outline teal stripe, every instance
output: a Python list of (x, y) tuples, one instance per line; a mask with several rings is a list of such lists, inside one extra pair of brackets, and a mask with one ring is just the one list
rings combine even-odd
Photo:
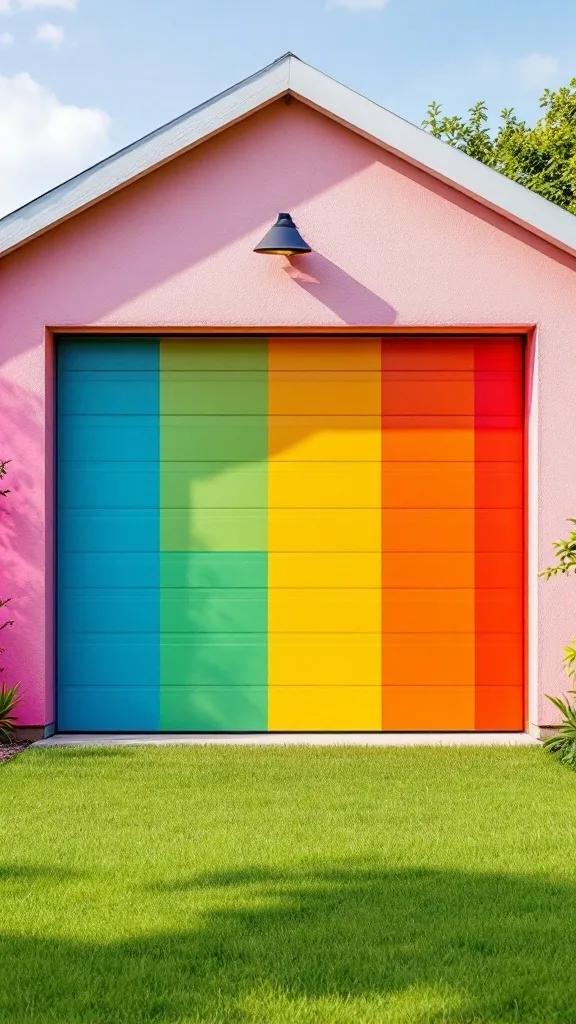
[(57, 499), (58, 561), (58, 729), (69, 731), (157, 731), (160, 725), (159, 674), (159, 351), (158, 339), (94, 338), (68, 339), (58, 341), (58, 474)]

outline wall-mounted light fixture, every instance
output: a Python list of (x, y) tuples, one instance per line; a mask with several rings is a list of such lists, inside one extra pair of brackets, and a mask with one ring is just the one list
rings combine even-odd
[(294, 255), (312, 252), (310, 248), (298, 231), (290, 213), (280, 213), (276, 222), (267, 233), (254, 251), (261, 254)]

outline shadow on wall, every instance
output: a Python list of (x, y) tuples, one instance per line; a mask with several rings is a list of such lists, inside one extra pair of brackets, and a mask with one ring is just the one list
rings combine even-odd
[(283, 271), (301, 288), (307, 292), (338, 316), (344, 324), (351, 324), (351, 311), (355, 312), (354, 324), (386, 326), (393, 325), (397, 317), (397, 311), (384, 299), (377, 295), (321, 254), (315, 251), (305, 256), (288, 257), (288, 264)]
[[(44, 529), (43, 492), (31, 466), (30, 452), (42, 451), (43, 443), (42, 403), (38, 396), (6, 380), (0, 379), (0, 407), (2, 411), (3, 440), (0, 458), (9, 460), (8, 472), (2, 483), (11, 491), (8, 496), (0, 499), (0, 598), (10, 598), (9, 618), (14, 620), (14, 627), (2, 634), (2, 644), (7, 649), (2, 661), (5, 669), (0, 681), (10, 685), (19, 682), (26, 705), (29, 687), (38, 677), (38, 663), (35, 647), (41, 648), (43, 637), (28, 635), (28, 642), (23, 646), (22, 637), (26, 632), (26, 623), (38, 624), (44, 622), (44, 582), (40, 567), (34, 562), (33, 557), (43, 543)], [(17, 679), (12, 668), (12, 653), (18, 651)], [(43, 691), (36, 696), (37, 701), (43, 700)]]
[[(273, 871), (257, 868), (122, 891), (115, 880), (114, 900), (138, 905), (140, 936), (117, 942), (78, 941), (55, 935), (45, 938), (13, 933), (2, 936), (0, 955), (8, 985), (0, 989), (0, 1015), (4, 1024), (57, 1021), (148, 1021), (259, 1022), (265, 1020), (389, 1024), (465, 1024), (472, 1021), (562, 1024), (574, 1019), (576, 984), (573, 968), (573, 923), (576, 910), (576, 886), (533, 877), (474, 873), (458, 870), (386, 870), (378, 864), (345, 862), (323, 869)], [(108, 887), (107, 877), (89, 883)], [(68, 921), (65, 893), (61, 911)], [(90, 904), (87, 917), (95, 921)]]

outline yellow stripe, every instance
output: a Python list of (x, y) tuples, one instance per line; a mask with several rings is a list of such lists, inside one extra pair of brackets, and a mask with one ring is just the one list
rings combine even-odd
[(379, 340), (273, 339), (269, 347), (268, 565), (269, 573), (268, 612), (269, 728), (273, 730), (378, 730), (381, 726), (381, 514), (380, 344)]

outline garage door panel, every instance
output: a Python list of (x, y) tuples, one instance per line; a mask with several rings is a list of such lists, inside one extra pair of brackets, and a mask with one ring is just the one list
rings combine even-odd
[(165, 731), (220, 732), (252, 732), (267, 731), (267, 718), (268, 693), (266, 687), (212, 686), (204, 687), (196, 685), (185, 688), (166, 685), (161, 688), (161, 708), (160, 712), (162, 727)]
[(423, 338), (383, 339), (382, 350), (382, 372), (413, 371), (473, 371), (475, 366), (474, 342), (468, 338), (443, 338), (439, 337), (424, 339)]
[(476, 419), (475, 434), (475, 463), (488, 462), (498, 462), (522, 464), (524, 456), (523, 449), (524, 445), (523, 426), (522, 416), (487, 415), (483, 416), (478, 415)]
[(485, 462), (476, 466), (475, 477), (475, 505), (477, 509), (503, 508), (523, 510), (523, 503), (524, 481), (522, 464), (518, 462), (506, 463)]
[(129, 552), (103, 552), (85, 551), (66, 552), (60, 551), (58, 563), (58, 581), (61, 589), (120, 588), (156, 588), (158, 584), (159, 557), (156, 552), (141, 553)]
[(80, 633), (108, 635), (114, 633), (125, 635), (157, 632), (159, 623), (157, 595), (156, 588), (142, 589), (88, 589), (63, 589), (61, 591), (62, 599), (68, 604), (67, 621), (67, 631), (70, 637)]
[(324, 372), (335, 371), (344, 372), (374, 371), (379, 375), (381, 366), (381, 344), (379, 339), (360, 337), (349, 337), (345, 338), (287, 337), (271, 338), (268, 345), (268, 360), (269, 370), (273, 373), (285, 370), (290, 372), (299, 371)]
[(469, 380), (444, 381), (416, 380), (407, 379), (403, 381), (384, 377), (382, 385), (382, 410), (384, 415), (430, 415), (447, 412), (454, 415), (469, 415), (474, 406), (474, 381), (471, 375)]
[(477, 633), (476, 640), (475, 676), (477, 688), (483, 686), (508, 686), (519, 688), (523, 687), (524, 668), (521, 647), (523, 639), (518, 633), (505, 633), (500, 631), (494, 634), (484, 633)]
[(267, 383), (266, 374), (259, 377), (227, 380), (207, 378), (203, 380), (175, 378), (167, 380), (163, 385), (163, 397), (165, 404), (162, 411), (169, 407), (171, 415), (201, 416), (210, 415), (234, 415), (245, 416), (261, 412), (266, 403)]
[(407, 414), (395, 416), (384, 413), (382, 417), (382, 459), (384, 463), (396, 462), (407, 463), (441, 464), (445, 461), (471, 463), (475, 461), (474, 426), (474, 416), (412, 415)]
[[(491, 339), (487, 338), (477, 339), (474, 344), (474, 364), (476, 372), (480, 374), (487, 372), (499, 371), (514, 374), (518, 385), (520, 385), (523, 366), (523, 356), (522, 347), (517, 337), (506, 338), (501, 336)], [(517, 388), (521, 392), (521, 387)]]
[(235, 589), (229, 590), (221, 588), (191, 589), (171, 589), (162, 595), (160, 610), (160, 633), (228, 633), (267, 633), (267, 589)]
[(379, 630), (371, 634), (295, 633), (276, 635), (269, 651), (269, 678), (274, 679), (274, 686), (322, 686), (326, 687), (335, 686), (381, 686), (382, 676), (381, 640)]
[(523, 626), (524, 606), (522, 590), (509, 588), (492, 589), (486, 588), (476, 590), (476, 630), (478, 634), (513, 633), (521, 634)]
[(296, 508), (372, 508), (379, 509), (381, 504), (381, 466), (378, 462), (352, 463), (343, 468), (341, 463), (331, 462), (289, 462), (270, 462), (268, 473), (268, 507), (281, 509)]
[(432, 633), (469, 633), (475, 630), (475, 593), (474, 588), (441, 590), (437, 588), (425, 589), (399, 589), (385, 588), (382, 593), (382, 622), (383, 633), (423, 632)]
[(371, 509), (332, 509), (323, 511), (303, 509), (285, 510), (275, 510), (275, 516), (268, 521), (268, 553), (283, 552), (339, 552), (345, 546), (346, 550), (362, 552), (379, 552), (381, 545), (381, 529), (379, 513), (375, 514)]
[(294, 462), (320, 462), (353, 463), (357, 461), (381, 463), (381, 425), (379, 416), (360, 413), (352, 416), (336, 415), (326, 416), (278, 415), (270, 412), (268, 422), (268, 452), (271, 464), (279, 461)]
[(165, 683), (176, 690), (195, 687), (252, 688), (257, 684), (265, 688), (267, 684), (267, 638), (266, 631), (260, 634), (250, 633), (235, 634), (214, 632), (210, 633), (166, 634), (162, 635), (160, 652), (162, 677)]
[(384, 552), (382, 556), (382, 585), (384, 589), (400, 589), (405, 588), (416, 589), (439, 588), (437, 589), (467, 588), (474, 578), (476, 557), (474, 552), (406, 552)]
[(490, 373), (476, 373), (475, 404), (476, 411), (479, 416), (497, 415), (500, 411), (505, 410), (508, 415), (515, 415), (521, 418), (523, 406), (523, 397), (522, 392), (518, 386), (518, 377), (512, 373), (507, 375)]
[(411, 462), (406, 464), (382, 462), (382, 494), (381, 499), (383, 508), (404, 509), (454, 509), (458, 508), (473, 509), (475, 504), (475, 483), (472, 463), (460, 462), (425, 463)]
[(102, 412), (102, 405), (99, 392), (101, 387), (106, 388), (106, 410), (109, 415), (118, 415), (127, 416), (144, 413), (153, 406), (157, 400), (157, 384), (153, 374), (149, 374), (146, 379), (124, 379), (119, 374), (113, 379), (75, 379), (72, 387), (62, 389), (61, 411), (65, 415), (94, 415)]
[(448, 509), (444, 510), (430, 509), (390, 509), (384, 508), (382, 514), (382, 552), (417, 552), (430, 553), (437, 552), (462, 553), (473, 552), (475, 548), (475, 515), (473, 509)]
[(266, 369), (266, 343), (262, 339), (252, 336), (236, 337), (232, 338), (220, 337), (216, 340), (213, 336), (181, 336), (160, 337), (159, 344), (162, 372), (167, 374), (169, 380), (174, 373), (211, 372), (217, 381), (221, 373), (261, 371)]
[(69, 462), (81, 463), (89, 467), (94, 463), (102, 464), (115, 463), (145, 464), (158, 459), (158, 433), (156, 417), (149, 415), (116, 416), (65, 416), (59, 408), (59, 433), (58, 440), (59, 466), (64, 465)]
[(380, 591), (376, 589), (361, 589), (271, 588), (269, 592), (270, 600), (268, 627), (271, 635), (279, 633), (320, 633), (324, 632), (371, 633), (378, 631), (381, 623), (382, 607)]
[(140, 509), (158, 509), (159, 499), (158, 462), (140, 463), (128, 466), (112, 462), (90, 463), (89, 467), (73, 462), (65, 463), (60, 463), (65, 470), (60, 488), (60, 499), (66, 508), (105, 509), (133, 508), (136, 494)]
[(149, 336), (136, 334), (128, 336), (103, 336), (70, 335), (58, 338), (58, 372), (60, 380), (65, 379), (74, 373), (88, 373), (92, 371), (116, 372), (121, 371), (129, 375), (143, 371), (157, 371), (159, 363), (158, 346)]
[(479, 686), (476, 689), (476, 704), (475, 725), (476, 729), (484, 731), (521, 731), (524, 727), (524, 697), (522, 687), (502, 686), (497, 687)]
[(267, 510), (263, 508), (229, 509), (191, 508), (187, 510), (165, 509), (160, 521), (160, 542), (162, 551), (202, 550), (207, 551), (250, 551), (267, 549), (268, 523)]
[(162, 589), (180, 588), (213, 590), (228, 589), (244, 589), (266, 588), (268, 583), (268, 557), (266, 551), (205, 552), (201, 551), (165, 551), (160, 554), (160, 569)]
[(269, 399), (275, 415), (324, 416), (322, 415), (373, 414), (380, 412), (380, 383), (379, 376), (375, 375), (373, 381), (322, 381), (302, 379), (293, 381), (271, 380), (269, 384)]
[(381, 729), (381, 688), (377, 686), (304, 686), (290, 687), (271, 685), (269, 689), (269, 707), (268, 728), (273, 731), (377, 731)]
[(248, 416), (194, 416), (192, 425), (190, 416), (161, 415), (159, 420), (160, 444), (160, 457), (163, 462), (177, 461), (239, 463), (262, 462), (267, 459), (267, 417), (255, 414)]
[(473, 731), (475, 727), (475, 686), (452, 686), (423, 685), (410, 687), (402, 686), (387, 686), (383, 688), (383, 731)]
[(383, 659), (382, 678), (384, 687), (415, 686), (475, 686), (476, 645), (474, 632), (462, 633), (430, 633), (423, 632), (388, 634), (383, 645)]
[(523, 532), (524, 526), (522, 509), (497, 508), (487, 509), (479, 508), (476, 513), (476, 549), (478, 553), (514, 553), (521, 555), (523, 547)]
[(234, 509), (251, 508), (266, 509), (268, 500), (268, 473), (266, 463), (222, 462), (218, 463), (198, 462), (169, 462), (162, 465), (160, 493), (160, 505), (162, 509), (180, 509), (188, 511), (198, 509)]
[(268, 571), (268, 583), (271, 589), (291, 586), (298, 589), (307, 588), (372, 588), (380, 591), (382, 576), (381, 557), (378, 552), (338, 552), (276, 552)]
[(61, 631), (58, 647), (58, 667), (61, 683), (74, 690), (90, 690), (105, 685), (107, 689), (144, 688), (158, 688), (159, 656), (158, 636), (154, 633), (140, 635), (135, 644), (133, 638), (112, 633), (106, 636), (91, 633), (72, 634), (67, 627), (65, 633)]
[(158, 730), (159, 700), (158, 686), (109, 686), (99, 684), (89, 688), (62, 685), (59, 694), (58, 723), (60, 731), (87, 732), (153, 732)]
[[(58, 532), (60, 548), (63, 552), (113, 553), (122, 553), (129, 552), (146, 554), (158, 551), (158, 512), (154, 509), (130, 508), (132, 509), (70, 510), (61, 510), (58, 523)], [(134, 505), (138, 502), (135, 496)]]
[(524, 570), (523, 559), (519, 557), (517, 553), (503, 552), (492, 553), (488, 552), (477, 552), (475, 558), (475, 580), (477, 588), (508, 588), (523, 592), (523, 582)]

